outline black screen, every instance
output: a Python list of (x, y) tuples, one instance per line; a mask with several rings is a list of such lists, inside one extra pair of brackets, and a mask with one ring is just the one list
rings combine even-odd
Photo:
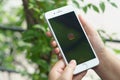
[(68, 63), (71, 59), (75, 59), (77, 61), (77, 65), (78, 64), (85, 62), (94, 58), (95, 58), (95, 56), (85, 35), (77, 18), (74, 12), (72, 12), (62, 15), (49, 19), (50, 24), (54, 32), (57, 39), (64, 54), (67, 59)]

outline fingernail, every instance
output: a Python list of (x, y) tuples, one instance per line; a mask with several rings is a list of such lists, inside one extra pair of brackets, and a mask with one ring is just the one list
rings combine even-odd
[(74, 65), (76, 65), (76, 61), (75, 60), (71, 60), (69, 64)]

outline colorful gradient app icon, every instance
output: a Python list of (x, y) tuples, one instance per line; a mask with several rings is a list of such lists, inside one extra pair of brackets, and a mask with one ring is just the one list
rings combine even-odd
[(73, 33), (69, 33), (68, 36), (69, 41), (70, 40), (74, 40), (75, 39), (75, 35)]

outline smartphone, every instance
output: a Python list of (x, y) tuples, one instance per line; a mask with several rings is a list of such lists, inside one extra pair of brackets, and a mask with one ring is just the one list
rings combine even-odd
[(85, 70), (89, 69), (98, 65), (99, 63), (99, 61), (92, 46), (86, 33), (80, 21), (79, 19), (78, 21), (78, 17), (75, 11), (74, 6), (73, 8), (70, 4), (69, 6), (65, 6), (51, 11), (46, 12), (45, 15), (46, 20), (53, 35), (57, 43), (63, 58), (66, 64), (68, 64), (72, 59), (76, 60), (77, 64), (76, 68), (73, 74), (77, 74)]

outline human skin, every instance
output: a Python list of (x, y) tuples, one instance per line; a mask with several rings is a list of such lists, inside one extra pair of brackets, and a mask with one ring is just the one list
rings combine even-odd
[[(82, 16), (78, 15), (80, 16), (78, 16), (80, 21), (81, 22), (86, 33), (96, 53), (99, 59), (100, 63), (99, 65), (93, 68), (97, 74), (101, 77), (102, 80), (120, 80), (120, 60), (116, 57), (117, 56), (113, 54), (108, 50), (107, 49), (101, 39), (96, 30), (93, 29), (92, 25), (91, 25), (84, 20)], [(56, 42), (53, 40), (51, 43), (51, 44), (54, 48), (55, 53), (58, 55), (59, 55), (59, 51), (60, 52), (58, 47), (57, 46)], [(53, 35), (49, 32), (47, 32), (47, 35), (50, 37)]]
[(81, 73), (77, 75), (74, 75), (73, 77), (73, 72), (76, 66), (76, 61), (75, 60), (71, 60), (69, 64), (67, 65), (66, 66), (63, 60), (64, 59), (60, 59), (53, 67), (50, 71), (49, 75), (48, 79), (49, 77), (49, 80), (81, 80), (84, 76), (86, 73), (86, 71)]

